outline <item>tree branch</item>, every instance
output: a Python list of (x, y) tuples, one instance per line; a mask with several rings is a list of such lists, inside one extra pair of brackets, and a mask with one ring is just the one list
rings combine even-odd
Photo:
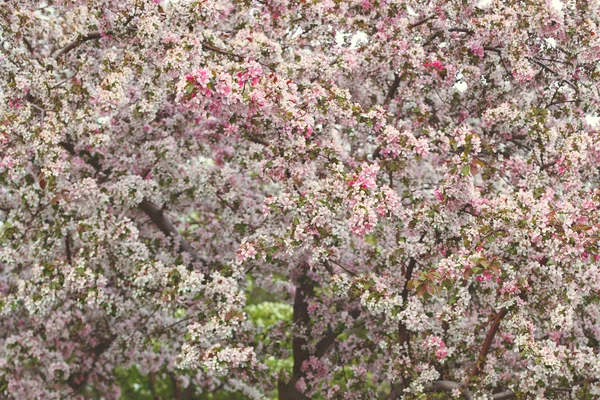
[[(316, 346), (314, 355), (319, 358), (323, 357), (332, 344), (334, 343), (336, 338), (346, 329), (344, 328), (333, 331), (330, 327), (327, 332), (323, 338), (318, 342)], [(349, 314), (356, 320), (360, 315), (360, 309), (356, 308), (349, 311)]]
[(305, 337), (307, 328), (310, 323), (310, 316), (308, 310), (307, 298), (314, 294), (314, 283), (303, 270), (296, 290), (293, 307), (293, 314), (292, 318), (294, 326), (301, 330), (292, 337), (293, 371), (292, 376), (287, 383), (280, 379), (278, 383), (278, 396), (279, 400), (309, 400), (309, 397), (300, 392), (296, 387), (296, 383), (302, 376), (302, 365), (310, 356), (307, 347), (308, 342)]
[(65, 240), (66, 254), (68, 263), (72, 265), (72, 254), (70, 242), (71, 240), (70, 232), (67, 232), (66, 237), (65, 235)]
[(205, 262), (193, 249), (189, 243), (183, 238), (165, 215), (162, 210), (146, 199), (144, 199), (139, 205), (139, 207), (161, 231), (165, 236), (170, 237), (179, 242), (179, 252), (187, 252), (195, 262)]
[(469, 391), (464, 389), (464, 386), (456, 382), (444, 380), (439, 380), (441, 381), (436, 381), (432, 382), (429, 388), (430, 391), (451, 391), (457, 389), (461, 390), (466, 400), (473, 400), (474, 398), (473, 394)]
[[(395, 72), (394, 76), (394, 80), (388, 90), (386, 97), (384, 101), (384, 107), (387, 107), (393, 98), (394, 98), (399, 86), (400, 82), (400, 74)], [(436, 15), (431, 15), (416, 22), (412, 24), (408, 25), (408, 29), (411, 30), (421, 25), (426, 23), (431, 20), (438, 18)]]
[[(206, 264), (206, 260), (204, 260), (195, 252), (191, 246), (179, 233), (170, 221), (158, 207), (146, 199), (144, 199), (138, 206), (162, 232), (164, 234), (168, 237), (173, 237), (173, 239), (179, 242), (179, 246), (178, 251), (188, 253), (194, 262), (201, 262)], [(90, 156), (83, 160), (98, 172), (102, 172), (106, 174), (110, 173), (110, 169), (103, 170), (102, 166), (98, 160), (90, 155)], [(63, 141), (59, 143), (66, 151), (73, 155), (77, 155), (75, 147), (72, 143)]]
[(542, 165), (541, 164), (540, 170), (542, 171), (551, 167), (557, 164), (559, 159), (557, 159), (546, 163)]
[(503, 392), (497, 393), (492, 395), (492, 399), (495, 400), (499, 400), (512, 399), (516, 397), (514, 392), (513, 392), (509, 390)]
[[(412, 278), (413, 273), (417, 262), (415, 258), (411, 257), (408, 264), (405, 274), (405, 280), (403, 290), (401, 294), (402, 300), (402, 310), (405, 309), (409, 294), (408, 283)], [(399, 343), (401, 347), (405, 344), (409, 345), (409, 338), (408, 331), (405, 324), (401, 321), (398, 324), (398, 333)], [(395, 400), (399, 398), (402, 392), (402, 386), (398, 384), (392, 384), (391, 390), (386, 399), (389, 400)]]
[(399, 86), (400, 82), (400, 76), (397, 72), (394, 75), (394, 80), (391, 85), (384, 101), (384, 107), (387, 107), (393, 98), (394, 98)]
[(481, 370), (485, 364), (486, 360), (494, 338), (498, 330), (501, 321), (503, 317), (507, 315), (508, 311), (506, 308), (504, 308), (497, 313), (489, 329), (481, 349), (477, 360), (470, 374), (471, 377), (476, 376)]
[(437, 18), (437, 16), (436, 15), (432, 15), (427, 17), (412, 24), (408, 25), (409, 30), (411, 30), (429, 21)]
[[(61, 56), (66, 54), (80, 45), (88, 41), (100, 39), (103, 35), (102, 33), (94, 31), (82, 36), (71, 42), (64, 47), (57, 51), (53, 57), (55, 59), (57, 59)], [(106, 33), (105, 32), (104, 36), (109, 35), (113, 32), (110, 31)]]
[[(551, 73), (556, 76), (560, 76), (560, 74), (556, 71), (545, 64), (534, 58), (528, 57), (528, 59), (536, 64), (541, 67), (542, 67), (542, 69), (547, 71)], [(562, 80), (574, 89), (573, 90), (577, 93), (579, 93), (579, 90), (574, 83), (566, 79)]]
[[(464, 385), (456, 382), (445, 380), (438, 381), (434, 381), (426, 388), (431, 391), (451, 391), (457, 389), (461, 391), (464, 396), (466, 400), (472, 400), (475, 398), (472, 392), (465, 389)], [(509, 390), (501, 392), (490, 395), (493, 400), (502, 400), (511, 399), (515, 397), (515, 392)]]

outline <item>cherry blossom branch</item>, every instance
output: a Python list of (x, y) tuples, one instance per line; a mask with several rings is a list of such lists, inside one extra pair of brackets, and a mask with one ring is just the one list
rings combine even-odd
[[(413, 257), (411, 257), (407, 266), (407, 268), (404, 276), (405, 280), (403, 290), (401, 294), (402, 300), (402, 309), (406, 308), (406, 303), (408, 299), (409, 292), (408, 283), (412, 278), (413, 273), (417, 263), (416, 259)], [(401, 321), (398, 325), (398, 331), (399, 343), (401, 347), (405, 344), (409, 345), (409, 337), (406, 325)], [(402, 385), (393, 384), (390, 392), (386, 398), (388, 400), (394, 400), (398, 399), (402, 392)], [(423, 234), (420, 241), (423, 239), (424, 235)]]
[(397, 72), (394, 76), (394, 80), (389, 88), (388, 92), (384, 101), (384, 107), (387, 107), (391, 101), (394, 97), (398, 89), (401, 80), (400, 76)]
[(78, 374), (71, 374), (67, 380), (67, 383), (72, 390), (77, 393), (81, 388), (85, 386), (92, 372), (101, 356), (110, 348), (114, 341), (117, 337), (117, 335), (112, 335), (107, 338), (91, 349), (93, 356), (90, 368), (86, 372)]
[[(58, 59), (62, 55), (66, 54), (87, 41), (96, 40), (106, 36), (112, 35), (115, 32), (111, 31), (104, 32), (94, 31), (82, 36), (81, 35), (76, 39), (68, 44), (64, 47), (57, 51), (53, 57), (54, 59)], [(136, 7), (134, 13), (128, 17), (126, 21), (124, 22), (123, 27), (126, 27), (133, 19), (137, 10), (137, 2)], [(128, 28), (128, 31), (135, 31), (135, 28)]]
[(71, 241), (71, 237), (70, 232), (67, 232), (66, 236), (65, 237), (65, 242), (66, 254), (67, 260), (69, 264), (72, 264), (72, 254), (70, 242)]
[[(217, 47), (205, 42), (201, 42), (203, 48), (217, 53), (223, 55), (237, 59), (237, 61), (242, 61), (248, 58), (248, 57), (230, 52), (227, 51)], [(275, 67), (266, 63), (262, 62), (259, 60), (257, 60), (258, 63), (268, 68), (273, 71), (275, 70)]]
[(553, 166), (558, 163), (559, 159), (557, 159), (550, 162), (546, 163), (542, 165), (541, 164), (540, 170), (542, 171)]
[(190, 316), (183, 318), (168, 325), (161, 328), (153, 333), (153, 335), (162, 333), (177, 325), (181, 323), (192, 319), (196, 317), (194, 316)]
[[(323, 338), (318, 342), (315, 348), (315, 356), (319, 358), (325, 355), (327, 351), (334, 342), (337, 337), (344, 332), (345, 328), (334, 331), (330, 327), (327, 332)], [(349, 313), (352, 317), (356, 319), (360, 316), (360, 309), (356, 308), (349, 311)]]

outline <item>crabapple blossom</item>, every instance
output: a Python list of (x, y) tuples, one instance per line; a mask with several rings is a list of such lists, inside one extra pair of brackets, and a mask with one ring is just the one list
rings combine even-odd
[(13, 0), (0, 6), (0, 398), (27, 399), (140, 397), (190, 399), (210, 394), (221, 398), (336, 399), (501, 398), (600, 398), (600, 132), (596, 124), (600, 110), (600, 2), (594, 1), (323, 0), (155, 0)]

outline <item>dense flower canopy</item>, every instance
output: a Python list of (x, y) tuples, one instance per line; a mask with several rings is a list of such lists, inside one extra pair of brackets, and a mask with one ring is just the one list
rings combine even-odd
[(598, 398), (600, 394), (600, 133), (594, 126), (600, 103), (600, 5), (598, 1), (321, 0), (49, 0), (45, 2), (11, 0), (0, 5), (0, 390), (8, 399), (118, 398), (126, 389), (120, 376), (134, 369), (149, 379), (151, 391), (167, 381), (173, 397), (183, 399), (221, 391), (246, 398), (313, 399), (488, 398)]

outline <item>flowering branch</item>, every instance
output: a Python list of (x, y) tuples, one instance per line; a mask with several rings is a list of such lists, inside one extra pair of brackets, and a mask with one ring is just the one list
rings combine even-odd
[[(165, 216), (163, 211), (145, 198), (138, 206), (162, 232), (166, 237), (172, 237), (175, 241), (179, 243), (178, 251), (188, 253), (194, 262), (201, 262), (206, 264), (206, 261), (202, 259), (186, 240), (182, 237), (167, 217)], [(84, 161), (94, 168), (98, 172), (102, 172), (107, 175), (111, 173), (111, 169), (103, 169), (99, 161), (94, 157), (86, 157)], [(75, 146), (71, 143), (62, 141), (60, 145), (72, 155), (76, 155)]]

